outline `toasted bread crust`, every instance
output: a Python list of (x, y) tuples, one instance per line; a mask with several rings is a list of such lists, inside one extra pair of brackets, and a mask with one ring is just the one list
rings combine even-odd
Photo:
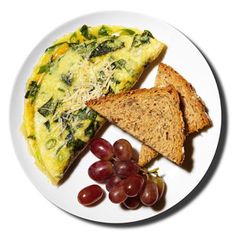
[(183, 149), (183, 144), (185, 139), (184, 130), (184, 123), (181, 110), (180, 112), (180, 102), (178, 93), (173, 86), (168, 86), (164, 88), (140, 89), (108, 96), (88, 101), (86, 105), (90, 107), (99, 113), (108, 120), (135, 137), (144, 143), (177, 164), (181, 164), (184, 160)]
[(156, 78), (156, 86), (158, 87), (170, 85), (173, 85), (180, 94), (180, 96), (183, 107), (182, 106), (184, 116), (185, 124), (185, 129), (188, 134), (195, 132), (199, 132), (203, 128), (211, 126), (212, 123), (206, 111), (206, 107), (203, 101), (197, 94), (193, 86), (176, 71), (171, 67), (163, 63), (159, 64), (158, 74)]

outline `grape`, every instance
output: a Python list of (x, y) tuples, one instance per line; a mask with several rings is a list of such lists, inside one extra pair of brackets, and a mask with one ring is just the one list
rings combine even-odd
[(123, 181), (122, 181), (113, 187), (112, 188), (109, 193), (109, 198), (112, 202), (118, 204), (116, 203), (121, 203), (125, 201), (127, 197), (126, 192), (125, 194), (124, 188)]
[(123, 203), (124, 206), (128, 209), (134, 209), (138, 208), (138, 207), (140, 204), (141, 203), (140, 200), (139, 196), (134, 196), (136, 197), (128, 197)]
[(113, 145), (114, 153), (117, 158), (122, 161), (126, 161), (131, 159), (133, 155), (133, 149), (131, 145), (127, 140), (123, 139), (120, 139), (116, 141)]
[(116, 175), (120, 177), (121, 178), (126, 178), (131, 175), (137, 174), (139, 172), (139, 168), (137, 164), (131, 161), (117, 161), (116, 163), (115, 161), (114, 168)]
[(147, 180), (145, 185), (141, 193), (140, 194), (140, 199), (143, 204), (143, 205), (148, 206), (153, 206), (157, 201), (159, 196), (158, 192), (158, 188), (156, 184), (152, 181), (151, 180)]
[(138, 195), (138, 194), (142, 188), (143, 184), (144, 184), (144, 180), (142, 176), (138, 175), (132, 175), (130, 176), (126, 179), (124, 181), (124, 186), (125, 192), (129, 197), (133, 197), (137, 195)]
[(90, 145), (90, 149), (93, 154), (97, 157), (102, 160), (108, 160), (112, 159), (113, 155), (113, 148), (111, 144), (106, 140), (101, 138), (95, 138), (97, 139), (93, 139)]
[(78, 193), (78, 197), (77, 198), (80, 203), (86, 206), (88, 206), (94, 204), (100, 200), (103, 196), (104, 195), (104, 191), (102, 190), (100, 186), (94, 184), (89, 186), (88, 186), (84, 188)]
[(112, 164), (110, 161), (105, 161), (101, 160), (94, 163), (89, 167), (88, 172), (89, 176), (94, 180), (99, 182), (103, 182), (109, 178), (113, 173), (113, 169)]
[(158, 177), (153, 177), (151, 178), (153, 182), (157, 185), (159, 194), (159, 199), (163, 196), (165, 189), (165, 183), (161, 177), (157, 176)]
[(112, 188), (114, 186), (120, 182), (121, 180), (122, 179), (117, 176), (115, 175), (113, 176), (107, 180), (106, 185), (107, 192), (108, 190), (109, 192)]

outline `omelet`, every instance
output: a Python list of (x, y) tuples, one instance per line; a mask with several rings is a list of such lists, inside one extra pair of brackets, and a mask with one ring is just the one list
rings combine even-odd
[(117, 26), (101, 25), (103, 26), (90, 27), (84, 25), (74, 32), (66, 35), (59, 39), (51, 46), (47, 48), (27, 81), (24, 106), (23, 131), (37, 166), (48, 176), (52, 183), (57, 185), (61, 183), (66, 172), (74, 161), (105, 122), (104, 118), (86, 106), (86, 101), (109, 94), (114, 94), (131, 89), (133, 85), (137, 82), (145, 67), (151, 62), (157, 58), (165, 47), (163, 43), (154, 38), (151, 32), (147, 30), (141, 31), (136, 29)]

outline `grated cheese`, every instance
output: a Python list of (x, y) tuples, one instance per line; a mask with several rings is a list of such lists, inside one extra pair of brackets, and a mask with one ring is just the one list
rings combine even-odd
[[(114, 69), (113, 71), (111, 64), (115, 61), (109, 61), (104, 65), (100, 66), (98, 62), (93, 63), (87, 60), (83, 60), (76, 63), (70, 68), (70, 72), (74, 75), (75, 86), (72, 91), (68, 89), (66, 90), (65, 95), (61, 102), (61, 107), (56, 112), (51, 119), (58, 119), (59, 124), (51, 131), (56, 131), (60, 126), (61, 130), (60, 133), (64, 132), (65, 128), (62, 123), (60, 116), (62, 112), (66, 112), (66, 116), (62, 119), (72, 122), (71, 118), (72, 118), (71, 114), (76, 111), (86, 108), (86, 101), (97, 98), (108, 92), (110, 87), (112, 83), (112, 78), (114, 74)], [(104, 74), (102, 80), (98, 80), (98, 72), (102, 70)]]

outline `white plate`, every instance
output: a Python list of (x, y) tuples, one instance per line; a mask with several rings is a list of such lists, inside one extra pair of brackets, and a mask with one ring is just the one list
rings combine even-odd
[[(221, 122), (221, 111), (220, 98), (216, 82), (209, 66), (204, 58), (197, 48), (185, 36), (172, 26), (155, 18), (135, 13), (114, 11), (110, 12), (100, 12), (79, 17), (59, 27), (47, 35), (33, 50), (24, 63), (17, 77), (12, 94), (10, 120), (13, 143), (20, 163), (28, 177), (38, 190), (50, 201), (62, 209), (74, 215), (94, 221), (110, 223), (122, 223), (133, 222), (149, 218), (159, 214), (169, 209), (178, 203), (183, 199), (196, 187), (207, 171), (213, 159), (217, 147), (220, 134)], [(152, 167), (159, 167), (168, 187), (165, 199), (166, 199), (165, 206), (159, 210), (155, 210), (151, 208), (143, 207), (137, 210), (131, 210), (127, 211), (123, 209), (118, 205), (111, 203), (107, 197), (100, 204), (95, 207), (85, 207), (77, 203), (77, 195), (78, 191), (89, 184), (95, 183), (87, 176), (87, 169), (96, 159), (91, 153), (87, 153), (81, 160), (69, 178), (62, 186), (58, 187), (51, 185), (46, 177), (37, 168), (34, 164), (33, 159), (28, 152), (26, 143), (19, 129), (22, 122), (25, 84), (40, 56), (48, 46), (52, 44), (54, 40), (69, 32), (73, 32), (77, 28), (84, 24), (93, 26), (103, 24), (122, 25), (128, 27), (136, 27), (142, 29), (148, 29), (159, 39), (168, 45), (168, 49), (164, 58), (163, 62), (172, 66), (193, 84), (198, 93), (206, 103), (209, 110), (209, 114), (215, 125), (206, 132), (203, 132), (192, 140), (193, 152), (191, 157), (193, 161), (193, 166), (191, 172), (176, 166), (169, 161), (163, 158), (155, 162)], [(129, 140), (138, 151), (141, 144), (133, 138), (112, 125), (104, 132), (103, 137), (112, 142), (119, 138), (125, 138)], [(142, 84), (142, 87), (153, 87), (158, 67), (154, 67)]]

